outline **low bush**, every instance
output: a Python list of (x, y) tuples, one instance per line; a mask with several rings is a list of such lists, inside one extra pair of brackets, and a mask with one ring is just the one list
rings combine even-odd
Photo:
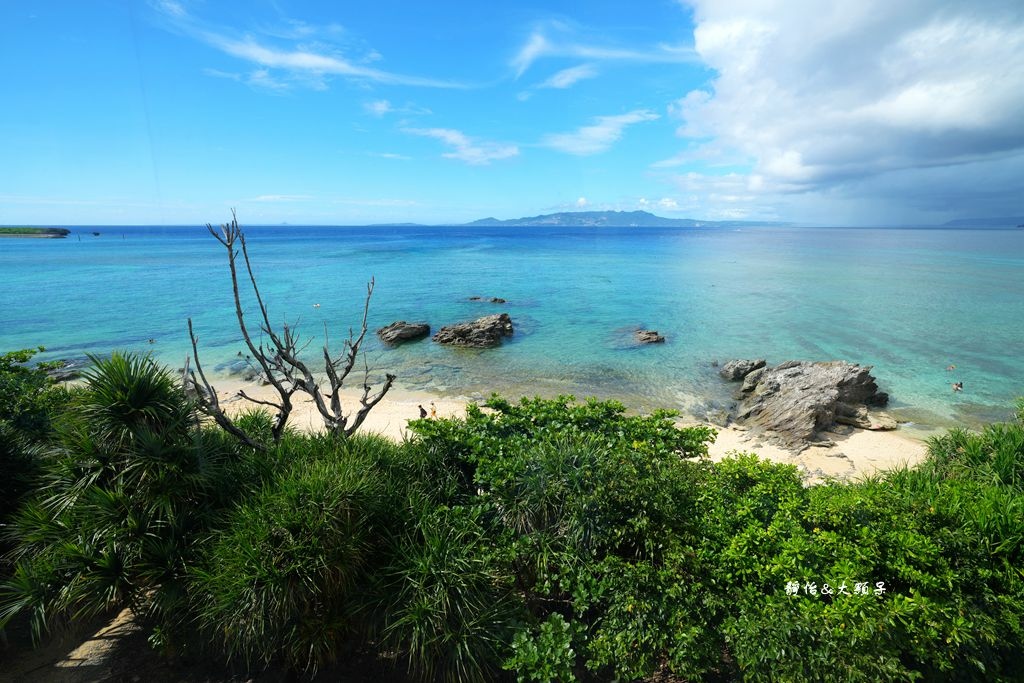
[[(639, 600), (630, 608), (625, 590), (648, 590), (647, 604), (674, 579), (682, 578), (674, 568), (662, 571), (669, 557), (694, 541), (698, 520), (694, 513), (698, 489), (705, 467), (688, 459), (705, 453), (713, 431), (706, 428), (677, 429), (667, 411), (647, 416), (626, 416), (620, 403), (591, 401), (575, 405), (571, 396), (554, 399), (523, 399), (517, 406), (495, 396), (486, 405), (490, 412), (470, 407), (465, 420), (421, 420), (412, 424), (420, 438), (413, 444), (442, 456), (467, 484), (458, 500), (459, 508), (470, 511), (482, 529), (479, 552), (493, 555), (521, 605), (523, 624), (514, 640), (507, 637), (495, 651), (492, 667), (501, 659), (521, 680), (548, 679), (585, 666), (628, 678), (648, 674), (657, 664), (664, 649), (660, 616), (647, 615), (650, 639), (631, 638), (625, 649), (619, 646), (634, 617), (647, 618)], [(557, 644), (558, 659), (544, 659)]]
[(25, 496), (35, 486), (34, 479), (39, 472), (41, 446), (52, 438), (52, 422), (69, 401), (70, 392), (50, 379), (46, 371), (58, 363), (29, 364), (37, 350), (27, 349), (0, 354), (0, 471), (3, 475), (0, 479), (0, 525), (5, 524)]
[(385, 570), (388, 576), (385, 641), (404, 654), (410, 673), (424, 680), (463, 681), (492, 681), (500, 668), (516, 625), (524, 615), (521, 604), (514, 594), (511, 579), (494, 556), (494, 545), (482, 523), (482, 511), (477, 508), (439, 506), (431, 510), (425, 510), (397, 547), (390, 567)]
[(85, 375), (86, 384), (56, 426), (56, 435), (42, 460), (39, 489), (16, 513), (11, 524), (13, 576), (0, 587), (0, 625), (19, 612), (29, 612), (36, 638), (64, 618), (85, 618), (119, 606), (132, 606), (137, 614), (159, 620), (174, 617), (184, 596), (183, 569), (198, 533), (207, 527), (215, 504), (233, 480), (224, 473), (230, 454), (219, 431), (199, 430), (189, 402), (171, 374), (147, 358), (115, 353), (109, 360), (94, 359), (94, 365)]
[(204, 544), (205, 551), (190, 573), (190, 591), (200, 633), (229, 659), (242, 660), (249, 666), (263, 667), (277, 660), (296, 670), (313, 672), (364, 638), (373, 616), (370, 601), (380, 593), (372, 588), (387, 543), (390, 513), (388, 491), (376, 455), (398, 447), (378, 439), (354, 438), (348, 442), (324, 437), (292, 437), (284, 439), (278, 450), (302, 450), (302, 456), (253, 495), (242, 500)]

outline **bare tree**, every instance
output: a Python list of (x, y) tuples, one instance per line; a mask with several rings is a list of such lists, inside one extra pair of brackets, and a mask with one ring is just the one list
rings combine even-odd
[[(280, 334), (271, 325), (267, 308), (256, 282), (247, 250), (245, 237), (233, 209), (232, 220), (218, 229), (207, 223), (207, 229), (227, 251), (237, 320), (250, 357), (262, 376), (277, 392), (277, 400), (261, 400), (239, 391), (238, 396), (254, 404), (276, 409), (271, 430), (274, 442), (279, 442), (294, 406), (292, 398), (298, 391), (311, 397), (329, 433), (346, 437), (352, 435), (362, 424), (373, 407), (381, 401), (394, 382), (395, 375), (387, 373), (382, 387), (374, 393), (369, 381), (369, 368), (365, 361), (359, 409), (349, 416), (343, 413), (340, 394), (341, 388), (358, 361), (360, 348), (367, 331), (367, 317), (374, 286), (372, 277), (368, 285), (359, 334), (350, 329), (339, 358), (331, 356), (327, 326), (325, 322), (323, 353), (326, 381), (329, 390), (325, 391), (309, 367), (299, 356), (304, 347), (294, 325), (283, 324)], [(215, 389), (208, 380), (199, 359), (198, 342), (190, 317), (188, 326), (195, 362), (195, 371), (187, 371), (188, 383), (195, 392), (200, 408), (226, 430), (247, 445), (260, 449), (267, 447), (235, 424), (221, 406)], [(245, 271), (259, 309), (259, 344), (254, 342), (252, 332), (247, 324), (240, 294), (238, 260), (239, 253), (244, 263)]]

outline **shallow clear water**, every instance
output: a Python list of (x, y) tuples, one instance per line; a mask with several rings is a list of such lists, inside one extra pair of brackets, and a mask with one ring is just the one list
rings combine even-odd
[[(726, 401), (729, 390), (717, 377), (711, 363), (737, 357), (766, 357), (768, 361), (844, 359), (875, 366), (875, 375), (902, 415), (935, 424), (953, 420), (975, 423), (1007, 417), (1015, 397), (1024, 393), (1024, 231), (789, 228), (716, 229), (454, 228), (404, 226), (357, 228), (257, 227), (246, 229), (257, 276), (275, 322), (300, 320), (300, 329), (316, 337), (326, 321), (336, 342), (358, 323), (368, 278), (377, 278), (369, 319), (372, 329), (398, 319), (429, 321), (433, 327), (505, 310), (513, 317), (516, 335), (499, 349), (476, 351), (445, 348), (426, 340), (391, 350), (368, 339), (370, 366), (397, 372), (402, 386), (454, 394), (504, 392), (511, 395), (561, 392), (622, 398), (638, 408), (669, 407), (692, 411), (709, 401)], [(208, 368), (232, 359), (240, 348), (223, 248), (202, 228), (102, 227), (77, 229), (66, 239), (0, 239), (0, 350), (46, 345), (48, 359), (129, 349), (147, 352), (178, 368), (190, 351), (185, 320), (192, 316)], [(637, 348), (628, 342), (637, 327), (657, 329), (668, 343)], [(508, 299), (504, 305), (468, 301), (473, 295)], [(951, 392), (952, 381), (964, 381), (964, 393)]]

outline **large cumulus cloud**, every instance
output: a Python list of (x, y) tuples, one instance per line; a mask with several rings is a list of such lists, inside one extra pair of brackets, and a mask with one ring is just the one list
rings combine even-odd
[[(750, 192), (780, 194), (834, 192), (877, 197), (880, 206), (892, 207), (892, 196), (886, 197), (887, 176), (902, 186), (914, 187), (919, 173), (921, 182), (940, 183), (914, 196), (912, 209), (919, 212), (988, 213), (1021, 210), (1018, 188), (1006, 187), (1007, 168), (1024, 169), (1024, 2), (1010, 1), (863, 0), (823, 2), (819, 0), (688, 0), (694, 11), (696, 51), (716, 75), (707, 88), (686, 93), (671, 109), (681, 120), (680, 135), (692, 141), (690, 153), (740, 159), (751, 169), (746, 182)], [(955, 186), (964, 206), (949, 207), (948, 188)], [(963, 168), (963, 173), (935, 172), (952, 167)]]

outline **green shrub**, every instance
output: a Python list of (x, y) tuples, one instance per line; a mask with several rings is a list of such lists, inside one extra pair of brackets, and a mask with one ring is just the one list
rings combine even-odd
[(14, 575), (0, 589), (0, 624), (22, 610), (30, 612), (36, 638), (63, 617), (84, 618), (118, 606), (130, 606), (140, 615), (169, 620), (177, 614), (183, 595), (183, 569), (198, 533), (207, 527), (220, 487), (231, 479), (222, 475), (230, 454), (220, 449), (223, 439), (219, 434), (198, 429), (189, 402), (169, 372), (143, 357), (115, 354), (108, 360), (94, 359), (94, 367), (86, 373), (86, 385), (61, 420), (42, 467), (41, 487), (15, 516), (10, 529)]
[(389, 599), (385, 636), (390, 643), (406, 656), (410, 672), (426, 680), (463, 681), (492, 681), (507, 655), (513, 627), (523, 616), (520, 606), (514, 598), (509, 577), (501, 572), (483, 526), (480, 509), (439, 507), (424, 511), (420, 520), (401, 541), (393, 555), (392, 566), (387, 570)]
[[(677, 429), (666, 411), (649, 416), (626, 416), (619, 403), (591, 401), (572, 405), (572, 398), (522, 400), (517, 406), (495, 397), (486, 404), (493, 412), (470, 408), (466, 420), (425, 420), (413, 423), (419, 448), (429, 447), (472, 484), (463, 487), (459, 502), (473, 511), (507, 581), (514, 585), (537, 635), (544, 624), (550, 631), (559, 618), (570, 617), (586, 666), (627, 678), (651, 674), (664, 654), (666, 619), (629, 605), (625, 591), (645, 590), (645, 604), (656, 606), (662, 592), (687, 574), (664, 564), (694, 544), (699, 532), (695, 505), (707, 466), (686, 459), (705, 452), (713, 431), (705, 428)], [(515, 655), (506, 663), (524, 677), (552, 675), (550, 669), (536, 669), (529, 663), (538, 657), (536, 635), (525, 641), (521, 630)], [(646, 636), (634, 638), (637, 628), (645, 629)], [(631, 646), (619, 647), (628, 638)]]
[(578, 625), (567, 623), (561, 613), (552, 613), (537, 629), (517, 631), (513, 640), (512, 647), (513, 655), (504, 663), (504, 668), (514, 672), (519, 682), (555, 683), (572, 680), (576, 677), (574, 671), (576, 664), (576, 653), (573, 647), (573, 639), (579, 637), (581, 629)]
[(371, 589), (383, 550), (388, 509), (387, 489), (372, 452), (395, 447), (391, 444), (355, 437), (344, 442), (321, 437), (293, 437), (282, 442), (281, 449), (302, 447), (305, 456), (231, 511), (226, 521), (206, 542), (206, 550), (191, 575), (192, 602), (200, 628), (231, 659), (240, 659), (250, 666), (265, 666), (278, 658), (292, 669), (312, 672), (364, 638), (370, 616), (366, 601), (378, 592)]
[(0, 525), (6, 522), (32, 487), (39, 470), (41, 445), (52, 438), (52, 421), (64, 408), (70, 398), (70, 392), (52, 381), (45, 371), (56, 363), (42, 363), (33, 367), (28, 364), (37, 351), (27, 349), (0, 354), (0, 473)]
[[(69, 391), (52, 381), (46, 370), (59, 366), (59, 362), (40, 363), (34, 366), (27, 365), (38, 350), (25, 349), (17, 351), (0, 354), (0, 423), (7, 423), (13, 430), (35, 441), (43, 440), (49, 435), (52, 419), (67, 403)], [(44, 347), (39, 347), (38, 351), (44, 351)]]
[(930, 457), (925, 466), (940, 476), (955, 478), (969, 478), (997, 486), (1006, 486), (1019, 492), (1024, 491), (1024, 419), (1015, 422), (987, 425), (978, 433), (962, 429), (954, 429), (942, 436), (932, 438), (929, 442)]

